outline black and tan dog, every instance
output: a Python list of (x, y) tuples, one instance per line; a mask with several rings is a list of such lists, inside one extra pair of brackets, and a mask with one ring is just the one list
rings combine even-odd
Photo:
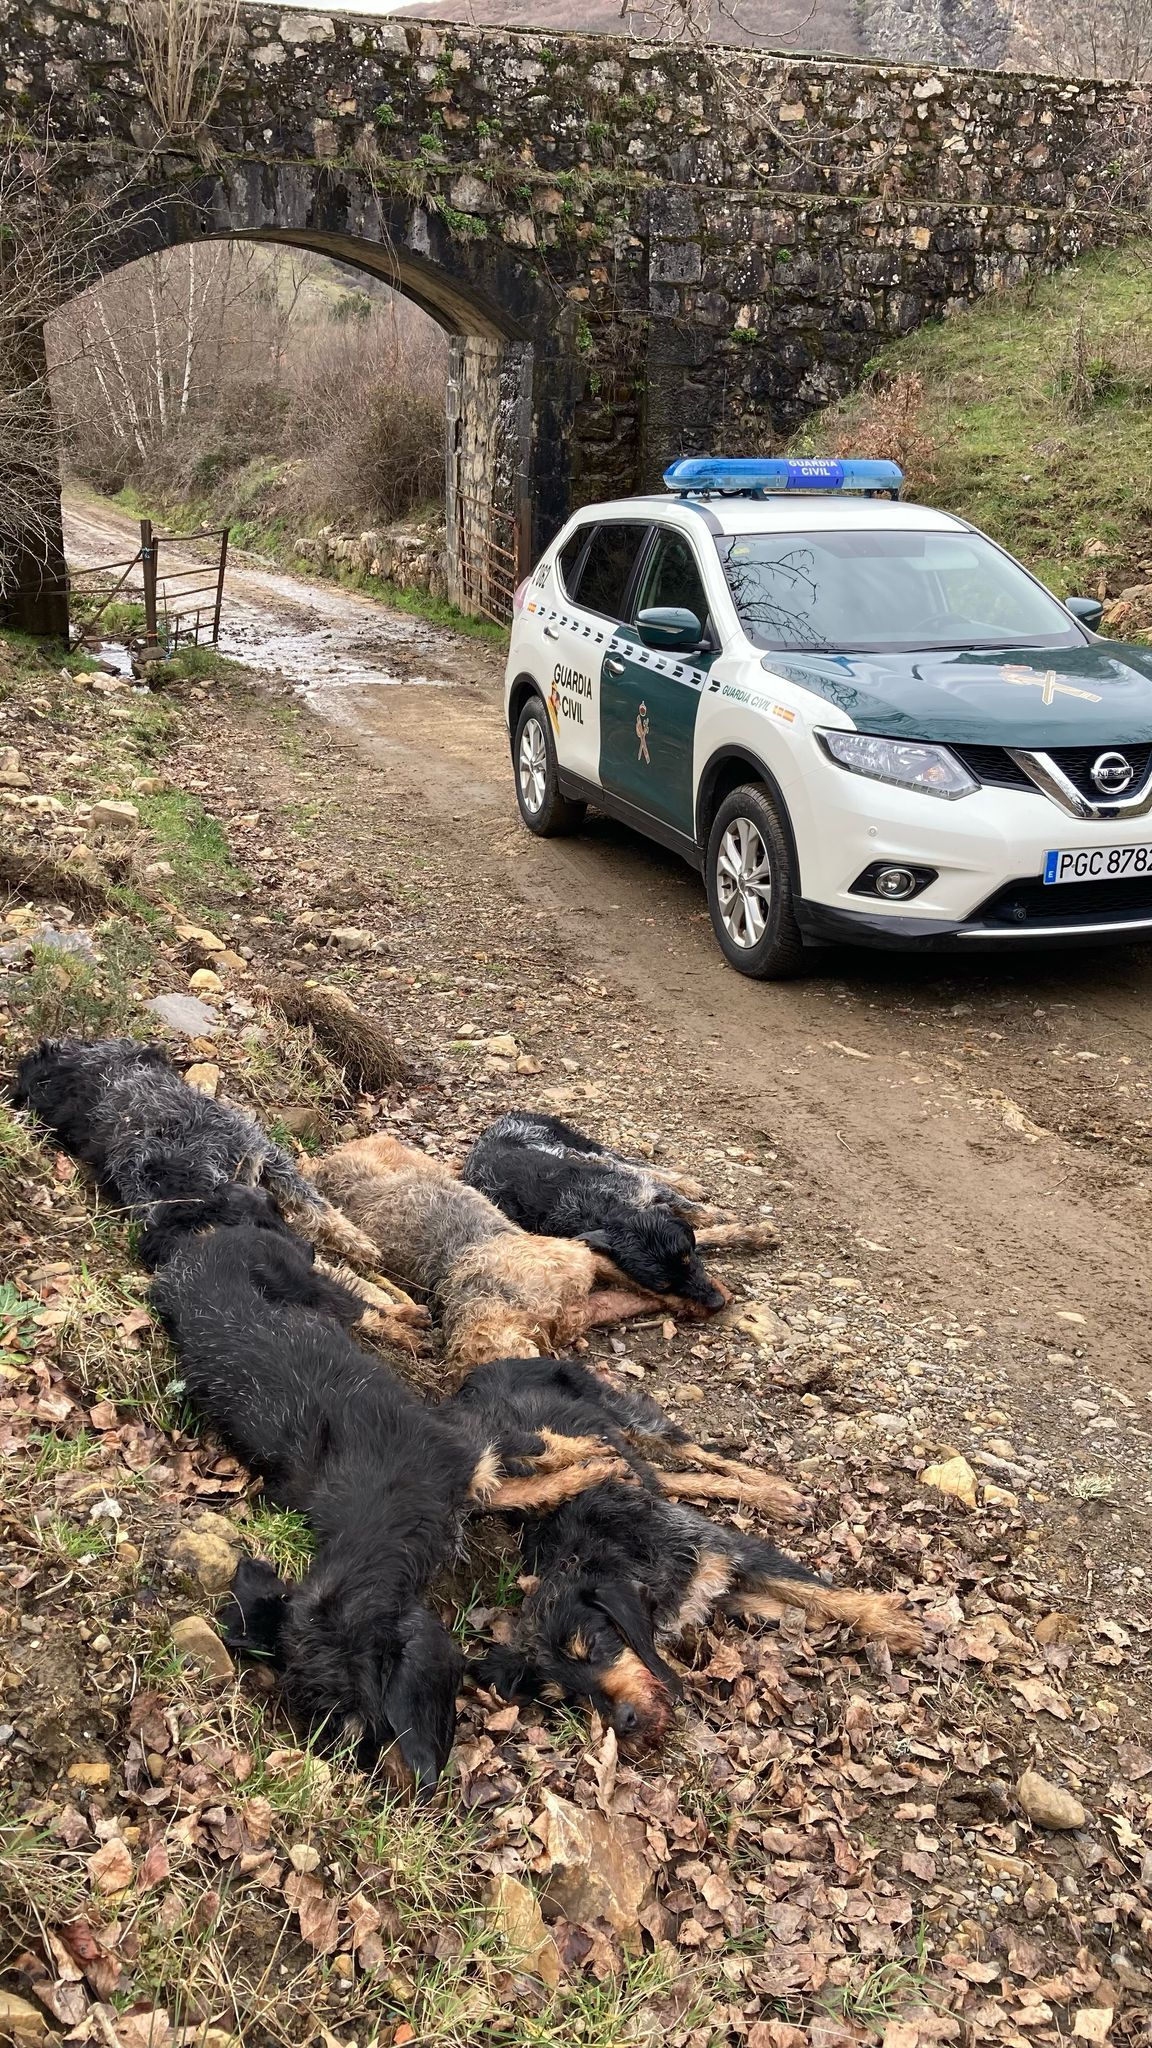
[(764, 1540), (636, 1487), (609, 1480), (583, 1493), (553, 1513), (524, 1520), (522, 1539), (525, 1565), (535, 1580), (515, 1618), (511, 1642), (491, 1648), (469, 1666), (474, 1680), (507, 1696), (590, 1702), (615, 1730), (641, 1744), (659, 1743), (667, 1731), (679, 1686), (659, 1646), (674, 1644), (689, 1627), (705, 1624), (716, 1610), (745, 1619), (777, 1619), (782, 1605), (800, 1608), (817, 1623), (842, 1622), (901, 1651), (920, 1648), (922, 1629), (897, 1595), (831, 1586)]

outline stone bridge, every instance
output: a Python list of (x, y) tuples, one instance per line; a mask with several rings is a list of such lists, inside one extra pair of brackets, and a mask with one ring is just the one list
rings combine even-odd
[[(1141, 204), (1147, 97), (1134, 87), (730, 52), (557, 33), (512, 32), (243, 6), (241, 33), (208, 128), (186, 141), (165, 133), (117, 0), (7, 0), (0, 26), (0, 110), (37, 135), (49, 124), (64, 154), (56, 188), (103, 195), (113, 223), (91, 247), (96, 271), (193, 238), (240, 236), (312, 247), (387, 279), (440, 320), (452, 339), (447, 463), (450, 552), (457, 598), (474, 603), (482, 531), (537, 549), (576, 503), (650, 484), (678, 452), (754, 452), (854, 383), (881, 344), (1037, 267), (1058, 265), (1118, 230), (1118, 215)], [(35, 609), (31, 562), (21, 606)]]

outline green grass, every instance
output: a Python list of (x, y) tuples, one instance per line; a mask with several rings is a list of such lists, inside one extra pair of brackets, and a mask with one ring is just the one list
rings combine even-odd
[[(1117, 251), (1093, 254), (1066, 269), (994, 296), (883, 351), (862, 391), (838, 403), (795, 438), (797, 450), (904, 456), (911, 496), (961, 513), (1006, 546), (1061, 594), (1093, 594), (1103, 567), (1113, 591), (1126, 582), (1152, 580), (1148, 524), (1152, 514), (1152, 247), (1133, 243)], [(915, 378), (924, 393), (909, 422), (891, 402)], [(1103, 542), (1107, 555), (1086, 555), (1089, 542)]]
[(444, 626), (463, 635), (491, 643), (505, 645), (508, 639), (508, 629), (489, 620), (473, 617), (460, 611), (446, 600), (434, 598), (427, 591), (406, 589), (343, 564), (322, 565), (297, 559), (292, 563), (298, 573), (313, 576), (320, 574), (347, 587), (376, 598), (391, 609)]
[(223, 885), (233, 888), (245, 886), (246, 878), (233, 861), (224, 833), (218, 821), (207, 814), (199, 799), (180, 791), (166, 791), (136, 798), (143, 823), (155, 837), (164, 856), (171, 862), (177, 883), (184, 888), (194, 885)]
[(72, 1035), (94, 1037), (128, 1033), (138, 1018), (138, 1002), (114, 954), (101, 966), (81, 956), (34, 944), (31, 949), (31, 966), (9, 978), (6, 997), (26, 1039)]
[(314, 1540), (306, 1519), (300, 1514), (263, 1505), (252, 1505), (246, 1526), (255, 1554), (267, 1560), (280, 1573), (294, 1578), (304, 1575), (313, 1554)]

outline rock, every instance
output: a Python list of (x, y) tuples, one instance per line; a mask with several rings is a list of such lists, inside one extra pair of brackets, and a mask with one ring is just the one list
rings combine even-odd
[(248, 962), (242, 955), (230, 949), (226, 948), (216, 955), (217, 964), (235, 973), (244, 973), (248, 971)]
[(237, 1530), (225, 1517), (206, 1511), (177, 1533), (168, 1553), (171, 1563), (204, 1591), (213, 1595), (225, 1593), (230, 1586), (241, 1554), (241, 1546)]
[(100, 1789), (109, 1785), (111, 1774), (111, 1766), (107, 1761), (76, 1761), (68, 1767), (67, 1776), (70, 1783), (91, 1789)]
[(674, 1399), (682, 1405), (697, 1405), (703, 1403), (705, 1396), (704, 1388), (697, 1383), (688, 1382), (675, 1385), (672, 1390)]
[(327, 1126), (324, 1111), (315, 1105), (294, 1105), (280, 1109), (276, 1114), (276, 1119), (291, 1136), (298, 1139), (319, 1139), (324, 1136)]
[(550, 1988), (556, 1988), (560, 1978), (560, 1957), (555, 1943), (545, 1924), (535, 1893), (526, 1885), (514, 1877), (506, 1875), (494, 1878), (488, 1886), (486, 1897), (496, 1923), (518, 1965), (539, 1978)]
[(235, 1669), (231, 1656), (210, 1623), (204, 1617), (192, 1615), (176, 1622), (170, 1631), (173, 1645), (180, 1655), (199, 1665), (206, 1676), (215, 1681), (227, 1681), (233, 1678)]
[(1077, 1399), (1070, 1404), (1072, 1413), (1081, 1419), (1094, 1419), (1099, 1413), (1099, 1406), (1090, 1400), (1084, 1399)]
[(91, 807), (90, 822), (93, 826), (114, 830), (135, 830), (140, 825), (140, 815), (137, 805), (127, 800), (102, 800)]
[(522, 1053), (516, 1060), (515, 1070), (518, 1074), (525, 1075), (537, 1074), (542, 1071), (540, 1063), (530, 1056)]
[(289, 1860), (296, 1871), (303, 1874), (314, 1873), (320, 1866), (322, 1860), (320, 1852), (310, 1844), (296, 1842), (289, 1850)]
[(172, 1030), (191, 1036), (214, 1033), (220, 1029), (220, 1021), (216, 1011), (195, 996), (171, 993), (149, 998), (143, 1006)]
[(174, 872), (173, 864), (167, 860), (159, 859), (146, 864), (143, 871), (146, 879), (159, 879), (172, 876)]
[(25, 789), (31, 787), (31, 777), (21, 769), (21, 758), (18, 751), (15, 747), (0, 748), (0, 787)]
[(224, 942), (208, 929), (187, 923), (178, 923), (175, 927), (176, 934), (184, 943), (194, 945), (208, 952), (216, 953), (224, 950)]
[(208, 968), (199, 968), (189, 978), (189, 989), (205, 994), (222, 992), (226, 986), (220, 975)]
[(0, 1991), (0, 2042), (22, 2045), (46, 2041), (50, 2034), (44, 2014), (37, 2008), (10, 1991)]
[(373, 944), (372, 934), (368, 931), (353, 927), (333, 929), (329, 935), (330, 942), (341, 950), (349, 953), (363, 951)]
[(736, 1319), (735, 1329), (751, 1336), (761, 1352), (766, 1353), (786, 1344), (791, 1340), (792, 1332), (777, 1314), (764, 1304), (754, 1304)]
[(920, 1474), (920, 1483), (939, 1491), (948, 1497), (958, 1500), (967, 1508), (975, 1510), (978, 1504), (976, 1492), (976, 1475), (964, 1457), (958, 1455), (942, 1463), (928, 1467)]
[(153, 795), (163, 792), (167, 785), (165, 780), (162, 776), (152, 775), (146, 775), (134, 779), (130, 786), (133, 794)]
[(983, 1489), (984, 1502), (986, 1506), (1001, 1506), (1013, 1511), (1017, 1510), (1019, 1505), (1018, 1498), (1014, 1493), (994, 1483), (985, 1481)]
[(515, 1059), (519, 1050), (516, 1039), (509, 1033), (497, 1033), (483, 1040), (485, 1050), (491, 1055), (502, 1058)]
[(1037, 1919), (1044, 1916), (1057, 1901), (1059, 1895), (1057, 1883), (1047, 1872), (1041, 1872), (1029, 1886), (1023, 1895), (1022, 1903), (1025, 1913), (1029, 1919)]
[(213, 1062), (198, 1062), (188, 1067), (184, 1073), (184, 1081), (194, 1089), (212, 1098), (216, 1097), (221, 1079), (221, 1068)]
[(651, 1894), (651, 1872), (643, 1850), (645, 1839), (642, 1823), (631, 1817), (608, 1818), (545, 1791), (542, 1813), (531, 1829), (541, 1841), (550, 1870), (544, 1902), (575, 1925), (587, 1924), (599, 1917), (607, 1921), (627, 1948), (638, 1950), (641, 1944), (640, 1910)]
[(1087, 1818), (1086, 1810), (1078, 1799), (1032, 1769), (1023, 1773), (1016, 1783), (1016, 1796), (1025, 1814), (1035, 1825), (1052, 1830), (1074, 1830), (1084, 1826)]

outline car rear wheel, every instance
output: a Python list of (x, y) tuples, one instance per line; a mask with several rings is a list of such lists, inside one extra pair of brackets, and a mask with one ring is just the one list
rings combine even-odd
[(804, 965), (804, 943), (793, 912), (796, 873), (788, 840), (773, 802), (762, 786), (747, 784), (730, 793), (719, 805), (709, 836), (706, 869), (708, 901), (715, 936), (726, 958), (738, 971), (752, 978), (784, 979), (796, 976)]
[(527, 700), (518, 716), (513, 743), (517, 801), (523, 821), (536, 836), (562, 836), (579, 830), (587, 808), (583, 803), (565, 798), (560, 791), (555, 747), (546, 708), (538, 695), (533, 694)]

